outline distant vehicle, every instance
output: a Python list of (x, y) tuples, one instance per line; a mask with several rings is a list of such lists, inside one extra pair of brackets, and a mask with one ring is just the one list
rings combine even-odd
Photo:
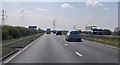
[(99, 35), (103, 35), (103, 30), (101, 29), (93, 29), (93, 30), (92, 34)]
[(52, 34), (56, 34), (57, 31), (55, 30), (51, 31), (54, 33)]
[(102, 35), (103, 34), (103, 30), (98, 28), (97, 26), (87, 26), (86, 29), (86, 34), (91, 34), (98, 35)]
[(51, 34), (51, 31), (49, 27), (46, 31), (46, 34)]
[(62, 31), (57, 31), (56, 35), (62, 35)]
[(79, 31), (75, 30), (70, 30), (67, 34), (65, 38), (67, 42), (68, 41), (76, 41), (81, 42), (81, 36)]
[[(97, 26), (86, 26), (86, 30), (84, 31), (88, 34), (91, 34), (93, 31), (93, 30), (97, 29)], [(95, 32), (96, 31), (94, 31), (94, 32)]]

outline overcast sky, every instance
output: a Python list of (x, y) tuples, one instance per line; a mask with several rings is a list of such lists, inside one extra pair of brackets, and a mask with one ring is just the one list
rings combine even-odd
[(2, 4), (2, 8), (7, 12), (7, 16), (8, 16), (7, 20), (5, 24), (9, 25), (22, 26), (36, 25), (40, 27), (41, 28), (45, 29), (49, 27), (52, 28), (53, 26), (53, 20), (56, 19), (56, 28), (59, 29), (73, 29), (74, 25), (76, 25), (76, 28), (79, 29), (84, 30), (86, 25), (96, 25), (101, 28), (107, 28), (111, 30), (118, 26), (118, 3), (116, 2), (103, 2), (87, 0), (86, 2), (5, 2)]

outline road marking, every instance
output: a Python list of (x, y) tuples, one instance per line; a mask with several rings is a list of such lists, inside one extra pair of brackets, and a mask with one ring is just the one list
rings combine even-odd
[(104, 45), (106, 44), (102, 44), (100, 45)]
[[(109, 45), (106, 45), (106, 46), (114, 48), (117, 48), (117, 47)], [(120, 48), (118, 48), (118, 49), (119, 49)]]
[(62, 42), (62, 40), (59, 41)]
[(105, 45), (108, 46), (110, 45)]
[(68, 46), (68, 44), (65, 44), (65, 46)]
[(4, 62), (4, 63), (8, 63), (9, 62), (21, 53), (26, 49), (32, 45), (35, 41), (39, 39), (40, 38), (36, 39), (36, 40), (32, 42), (24, 48), (17, 53), (15, 54)]
[(79, 56), (84, 56), (78, 52), (74, 52)]

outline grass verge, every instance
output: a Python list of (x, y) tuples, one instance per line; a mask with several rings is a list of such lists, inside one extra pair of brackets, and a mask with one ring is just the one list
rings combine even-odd
[(83, 39), (84, 39), (97, 42), (100, 43), (111, 45), (117, 47), (119, 46), (120, 42), (120, 40), (119, 42), (120, 38), (118, 37), (106, 37), (100, 36), (88, 35), (81, 35)]
[[(24, 37), (26, 38), (21, 37), (20, 40), (18, 39), (12, 40), (14, 39), (8, 40), (12, 42), (12, 43), (9, 44), (8, 42), (4, 43), (5, 45), (2, 46), (2, 55), (3, 57), (15, 50), (19, 48), (16, 47), (21, 47), (33, 41), (45, 33), (40, 33), (42, 34), (38, 34), (30, 36)], [(14, 41), (17, 40), (19, 41), (13, 42)], [(4, 41), (3, 40), (3, 42), (4, 42)], [(17, 48), (14, 48), (15, 47)]]

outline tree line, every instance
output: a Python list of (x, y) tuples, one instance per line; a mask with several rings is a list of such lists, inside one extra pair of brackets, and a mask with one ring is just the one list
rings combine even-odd
[(5, 40), (14, 38), (18, 38), (22, 36), (32, 35), (35, 34), (42, 33), (44, 31), (40, 29), (33, 29), (19, 26), (13, 26), (5, 25), (3, 26), (2, 27), (2, 39)]
[[(119, 29), (115, 30), (112, 32), (111, 30), (107, 29), (103, 29), (102, 32), (103, 30), (103, 35), (110, 35), (115, 34), (120, 36), (120, 30)], [(84, 31), (78, 30), (82, 33), (86, 33), (86, 31)]]

